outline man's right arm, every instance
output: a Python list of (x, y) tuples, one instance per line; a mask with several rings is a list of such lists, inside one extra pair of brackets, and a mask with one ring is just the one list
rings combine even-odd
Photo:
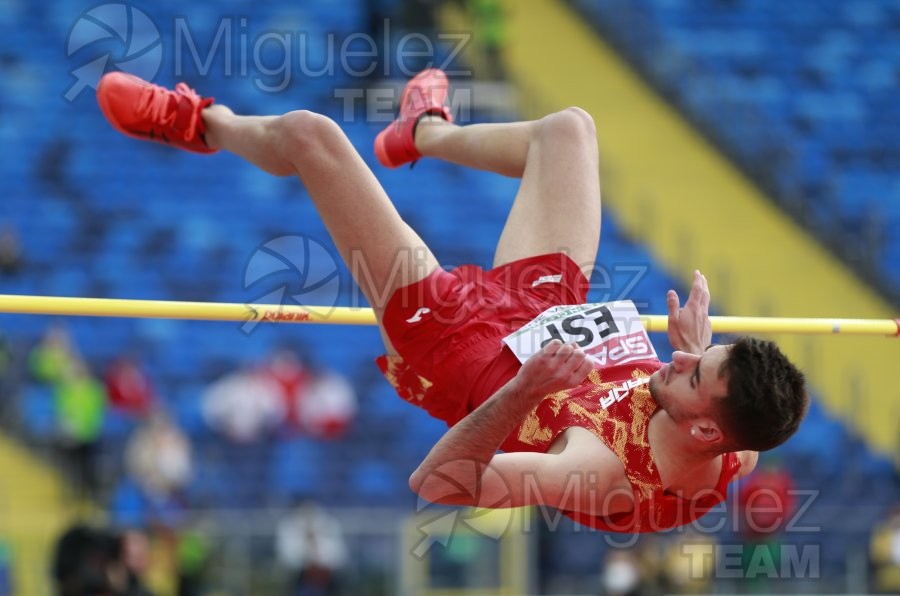
[(429, 501), (454, 505), (474, 505), (496, 507), (517, 506), (523, 504), (517, 496), (529, 475), (539, 478), (544, 477), (550, 469), (558, 474), (558, 455), (533, 453), (495, 454), (501, 443), (541, 401), (546, 395), (578, 385), (586, 376), (593, 366), (581, 350), (553, 341), (525, 363), (515, 377), (484, 403), (448, 431), (438, 442), (410, 478), (410, 487), (418, 494)]

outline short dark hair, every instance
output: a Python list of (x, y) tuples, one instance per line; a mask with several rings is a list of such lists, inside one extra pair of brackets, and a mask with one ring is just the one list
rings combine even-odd
[(748, 337), (742, 337), (732, 344), (727, 357), (721, 366), (720, 374), (728, 374), (728, 395), (718, 402), (719, 421), (723, 426), (726, 442), (731, 450), (767, 451), (780, 445), (796, 432), (808, 409), (809, 400), (804, 374), (792, 364), (774, 342)]

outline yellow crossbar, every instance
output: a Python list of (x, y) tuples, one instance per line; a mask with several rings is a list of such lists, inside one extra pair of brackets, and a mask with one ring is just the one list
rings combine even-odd
[[(44, 315), (174, 319), (251, 322), (279, 322), (360, 325), (374, 325), (376, 321), (373, 311), (368, 308), (259, 304), (222, 303), (39, 296), (23, 295), (0, 295), (0, 313)], [(900, 319), (849, 319), (712, 316), (713, 331), (720, 333), (747, 333), (838, 334), (892, 336), (900, 336)], [(667, 317), (663, 315), (648, 315), (641, 318), (649, 332), (665, 332), (667, 328)]]

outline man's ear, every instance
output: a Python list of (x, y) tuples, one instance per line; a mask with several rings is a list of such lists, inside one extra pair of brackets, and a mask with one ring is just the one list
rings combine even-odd
[(724, 441), (724, 435), (716, 422), (708, 418), (702, 418), (695, 421), (691, 426), (690, 433), (692, 437), (708, 446), (713, 446)]

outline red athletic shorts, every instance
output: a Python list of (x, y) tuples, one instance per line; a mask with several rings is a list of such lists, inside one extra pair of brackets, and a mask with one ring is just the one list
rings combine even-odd
[(399, 356), (381, 356), (377, 362), (384, 375), (402, 397), (452, 426), (489, 397), (515, 375), (521, 364), (501, 340), (551, 306), (565, 304), (580, 304), (586, 301), (588, 282), (577, 264), (564, 254), (557, 253), (519, 260), (487, 271), (475, 266), (463, 266), (450, 271), (438, 270), (419, 282), (397, 290), (389, 300), (384, 313), (383, 326)]

